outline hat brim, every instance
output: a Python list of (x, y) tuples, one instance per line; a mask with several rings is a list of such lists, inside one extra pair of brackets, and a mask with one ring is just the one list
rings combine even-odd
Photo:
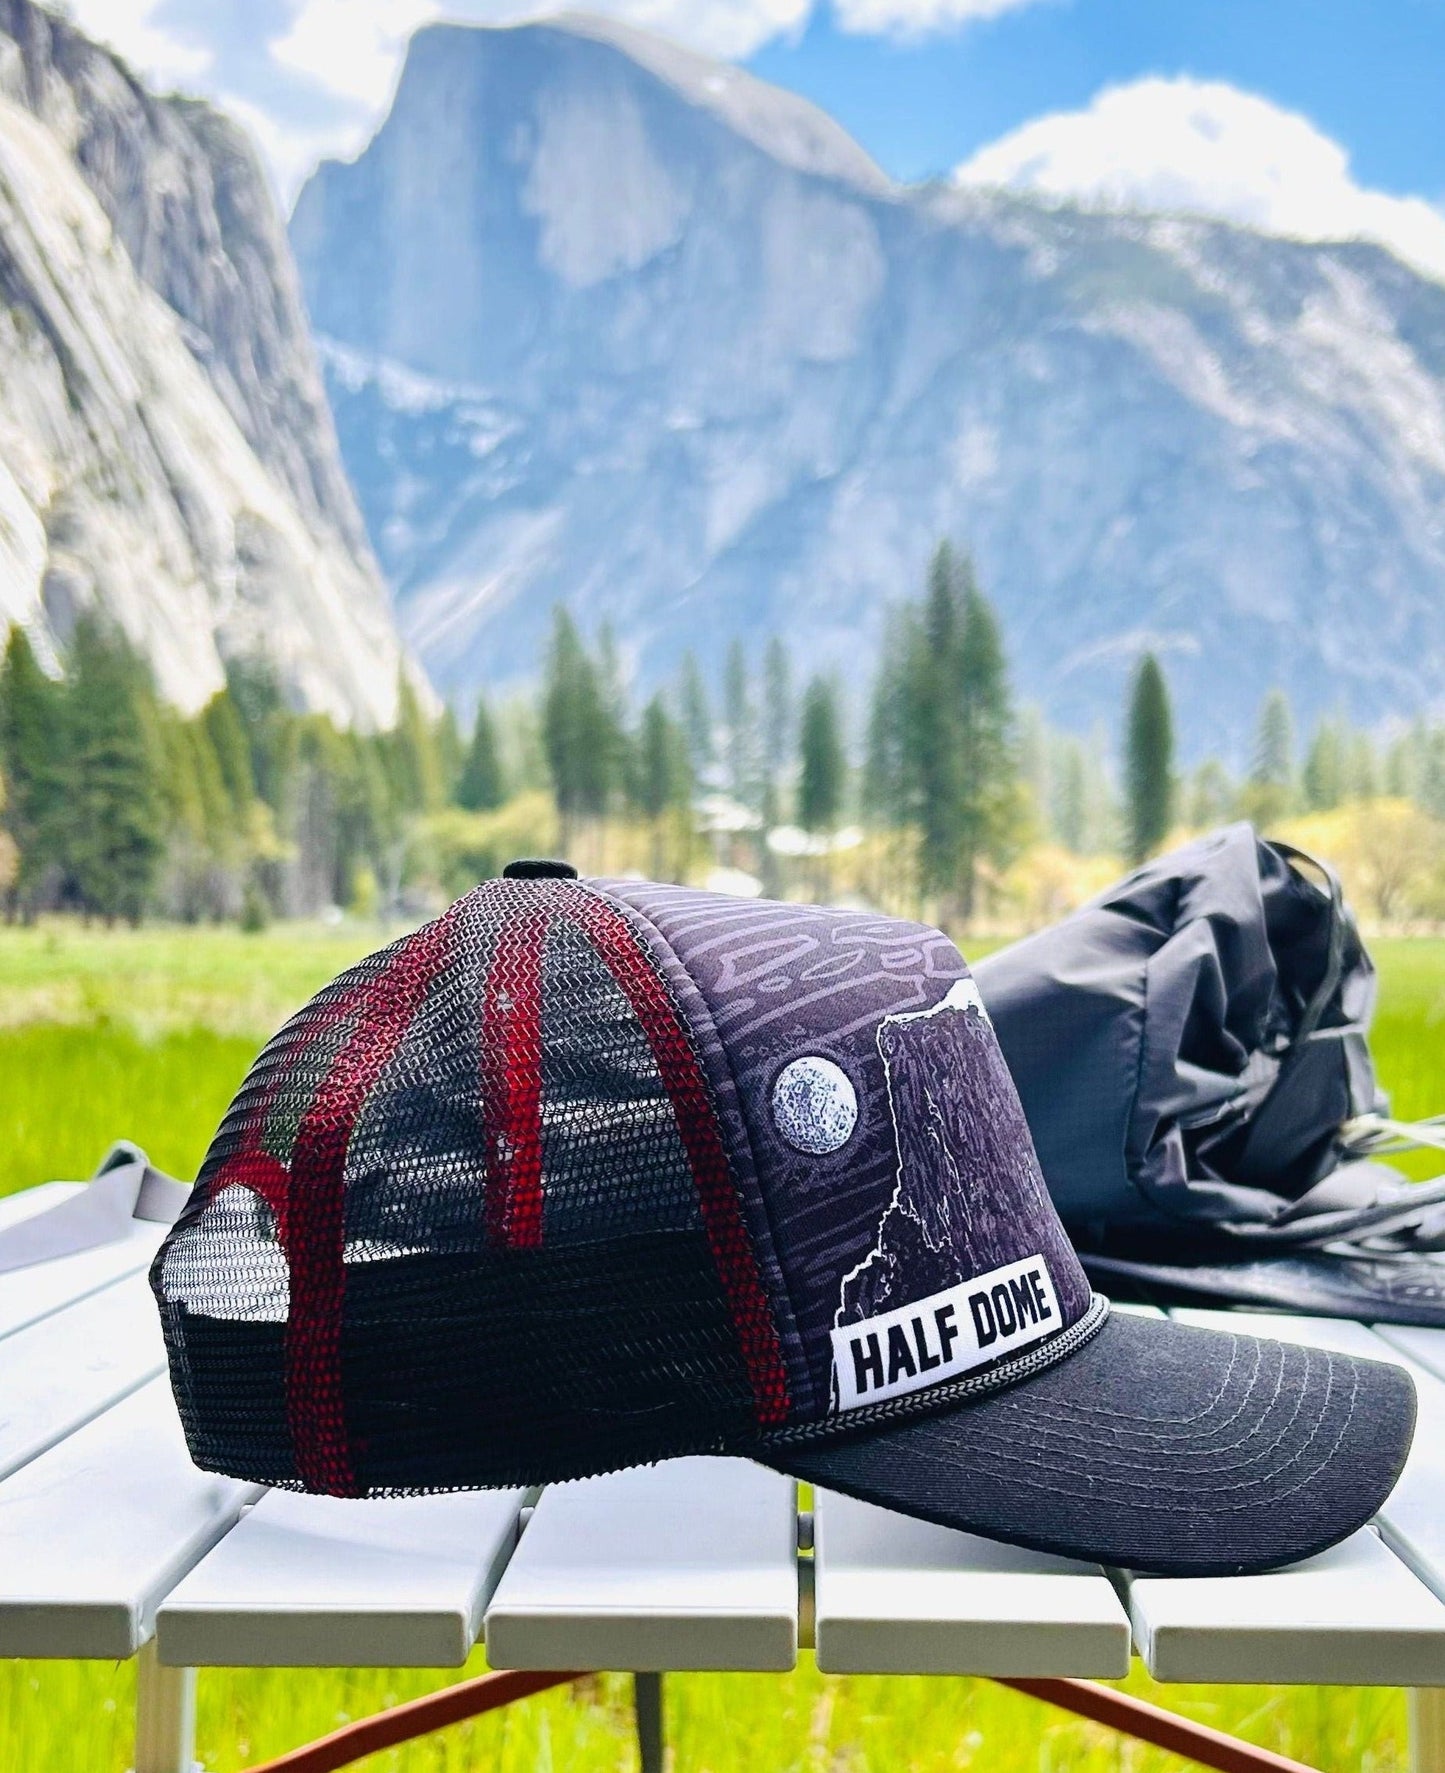
[(970, 1403), (849, 1434), (842, 1416), (836, 1436), (768, 1448), (756, 1456), (790, 1475), (940, 1524), (1105, 1565), (1170, 1576), (1244, 1574), (1289, 1564), (1337, 1543), (1372, 1517), (1396, 1483), (1409, 1449), (1415, 1420), (1415, 1389), (1406, 1371), (1388, 1364), (1115, 1311), (1086, 1346), (1036, 1376)]

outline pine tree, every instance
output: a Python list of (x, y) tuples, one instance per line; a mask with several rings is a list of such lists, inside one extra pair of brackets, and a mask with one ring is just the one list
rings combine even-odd
[(455, 798), (464, 762), (465, 751), (455, 710), (447, 703), (434, 729), (434, 745), (438, 763), (441, 798), (444, 803), (451, 803)]
[(947, 542), (934, 552), (922, 606), (901, 610), (890, 620), (870, 705), (864, 783), (864, 808), (884, 828), (917, 830), (919, 884), (967, 917), (974, 911), (981, 868), (987, 862), (1001, 867), (1014, 852), (1026, 819), (1026, 798), (1021, 784), (1005, 658), (996, 615), (975, 582), (970, 564), (957, 562)]
[(606, 754), (607, 800), (620, 793), (625, 798), (633, 793), (637, 760), (629, 727), (629, 710), (622, 665), (611, 623), (604, 621), (598, 635), (595, 669), (600, 711), (598, 739)]
[(111, 922), (120, 917), (137, 923), (147, 908), (165, 848), (164, 768), (154, 695), (144, 662), (119, 632), (87, 614), (77, 624), (71, 648), (66, 699), (70, 744), (65, 825), (65, 857), (78, 899), (86, 911)]
[[(250, 758), (250, 775), (256, 792), (279, 816), (285, 807), (289, 786), (289, 775), (295, 760), (294, 718), (286, 706), (279, 680), (270, 662), (261, 656), (230, 661), (227, 668), (227, 695), (244, 734)], [(217, 749), (226, 768), (224, 747)]]
[(921, 654), (917, 609), (903, 604), (886, 613), (880, 657), (870, 695), (862, 792), (863, 808), (867, 817), (880, 828), (898, 830), (906, 827), (918, 817), (917, 796), (918, 761), (915, 750), (914, 666)]
[(188, 720), (169, 708), (157, 708), (154, 720), (164, 761), (162, 788), (167, 817), (162, 903), (167, 913), (188, 921), (221, 917), (239, 908), (246, 833), (228, 789), (212, 739), (206, 711)]
[(610, 722), (595, 667), (567, 610), (560, 603), (555, 611), (542, 700), (542, 735), (565, 844), (569, 844), (578, 818), (599, 818), (606, 812), (613, 788)]
[(389, 770), (395, 802), (403, 817), (415, 816), (434, 811), (443, 803), (443, 771), (435, 732), (424, 713), (414, 688), (404, 670), (398, 676), (397, 724), (388, 736)]
[(706, 688), (694, 653), (689, 649), (684, 655), (680, 673), (678, 693), (682, 724), (687, 742), (692, 774), (696, 780), (704, 780), (715, 762), (715, 745), (712, 713)]
[(920, 864), (924, 889), (949, 894), (957, 887), (964, 821), (963, 730), (960, 684), (964, 618), (954, 557), (947, 542), (939, 545), (932, 560), (922, 617), (912, 636), (911, 659), (907, 667), (907, 753), (911, 759), (910, 773), (916, 772), (916, 798), (921, 829)]
[(0, 669), (0, 775), (6, 788), (0, 819), (17, 852), (15, 872), (5, 894), (7, 916), (31, 917), (51, 880), (61, 863), (61, 815), (65, 803), (63, 693), (42, 671), (23, 629), (11, 627)]
[(757, 720), (750, 686), (747, 656), (741, 640), (735, 638), (729, 647), (724, 674), (724, 713), (726, 732), (727, 792), (742, 806), (757, 810), (760, 800), (760, 777)]
[(806, 687), (802, 703), (799, 727), (800, 768), (798, 794), (798, 822), (809, 832), (824, 834), (833, 832), (839, 822), (846, 783), (846, 762), (836, 695), (830, 681), (815, 676)]
[(1396, 737), (1388, 747), (1384, 762), (1385, 793), (1389, 796), (1418, 803), (1426, 753), (1427, 729), (1423, 720), (1418, 716), (1408, 729)]
[(1159, 849), (1169, 830), (1172, 816), (1174, 738), (1171, 706), (1165, 676), (1153, 652), (1145, 652), (1135, 673), (1128, 714), (1125, 755), (1127, 844), (1130, 860), (1137, 865)]
[(463, 762), (456, 792), (457, 804), (470, 811), (490, 811), (501, 805), (507, 796), (495, 722), (485, 700), (479, 699), (470, 740)]
[(353, 908), (375, 908), (379, 889), (395, 899), (400, 888), (405, 845), (403, 829), (391, 804), (385, 766), (378, 736), (353, 733), (342, 735), (346, 742), (344, 763), (338, 774), (336, 815), (337, 846), (335, 902)]
[(200, 717), (204, 722), (225, 790), (235, 813), (243, 816), (256, 797), (256, 785), (252, 767), (251, 752), (235, 700), (228, 688), (218, 692), (204, 708)]
[(776, 825), (782, 817), (783, 785), (793, 763), (794, 717), (792, 704), (791, 663), (786, 645), (781, 636), (773, 635), (765, 652), (762, 732), (763, 770), (763, 816), (766, 827)]
[[(341, 868), (340, 821), (340, 778), (344, 770), (342, 739), (328, 720), (310, 715), (299, 722), (290, 838), (292, 851), (287, 878), (287, 908), (292, 914), (315, 915), (341, 902), (338, 879)], [(402, 790), (397, 772), (408, 765), (395, 733), (386, 735), (393, 790), (403, 816), (416, 814), (415, 785)]]
[(1050, 782), (1050, 812), (1051, 822), (1060, 842), (1074, 854), (1085, 854), (1088, 828), (1088, 798), (1084, 750), (1078, 739), (1068, 738), (1061, 742), (1056, 752)]
[(1244, 798), (1246, 813), (1260, 829), (1267, 830), (1290, 812), (1294, 797), (1293, 722), (1287, 699), (1281, 689), (1270, 692), (1262, 704), (1256, 732), (1253, 760)]
[(1012, 714), (1002, 639), (996, 615), (977, 585), (970, 566), (965, 569), (962, 628), (959, 645), (960, 733), (958, 864), (958, 894), (962, 915), (967, 919), (974, 914), (980, 865), (1005, 861), (1021, 819), (1017, 765), (1012, 746)]
[(653, 878), (666, 878), (668, 871), (664, 828), (669, 815), (687, 811), (691, 794), (691, 776), (686, 735), (673, 719), (661, 694), (655, 694), (642, 710), (634, 785), (635, 803), (651, 828)]
[(1305, 805), (1311, 811), (1329, 811), (1339, 806), (1345, 795), (1346, 761), (1344, 739), (1339, 722), (1325, 720), (1315, 730), (1307, 752), (1302, 774), (1302, 788)]

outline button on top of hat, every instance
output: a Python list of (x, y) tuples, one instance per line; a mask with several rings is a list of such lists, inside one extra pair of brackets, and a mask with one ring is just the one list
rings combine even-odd
[(561, 859), (538, 859), (516, 859), (507, 864), (503, 870), (503, 877), (510, 879), (575, 879), (579, 877), (578, 868)]

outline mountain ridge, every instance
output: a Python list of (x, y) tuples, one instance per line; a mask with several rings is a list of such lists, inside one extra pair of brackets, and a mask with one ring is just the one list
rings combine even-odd
[(100, 604), (147, 654), (167, 698), (193, 708), (222, 685), (227, 657), (266, 651), (297, 703), (367, 727), (391, 724), (403, 658), (377, 565), (342, 465), (286, 235), (245, 132), (201, 101), (153, 94), (115, 57), (63, 20), (24, 0), (0, 0), (0, 159), (3, 163), (0, 360), (8, 387), (0, 465), (10, 545), (0, 549), (0, 621), (20, 620), (53, 670), (79, 609)]
[[(563, 597), (589, 626), (610, 620), (631, 670), (656, 681), (700, 634), (712, 648), (777, 627), (810, 663), (856, 680), (877, 648), (889, 603), (914, 590), (941, 535), (970, 548), (1002, 615), (1020, 690), (1076, 729), (1115, 715), (1133, 657), (1151, 640), (1167, 651), (1187, 749), (1239, 753), (1259, 699), (1278, 682), (1306, 718), (1338, 707), (1366, 721), (1423, 708), (1445, 675), (1445, 292), (1372, 245), (1307, 245), (1199, 219), (1071, 208), (943, 184), (877, 189), (784, 163), (617, 45), (555, 22), (505, 28), (433, 27), (414, 38), (390, 114), (355, 161), (322, 165), (298, 197), (290, 229), (347, 461), (406, 631), (445, 689), (461, 700), (534, 671), (552, 602)], [(388, 399), (408, 376), (430, 379), (426, 400)]]

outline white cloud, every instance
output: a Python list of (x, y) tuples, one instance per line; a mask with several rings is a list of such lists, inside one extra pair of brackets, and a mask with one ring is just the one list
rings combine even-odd
[(371, 131), (367, 119), (359, 117), (352, 125), (309, 128), (288, 123), (249, 99), (224, 89), (215, 94), (215, 102), (246, 129), (254, 142), (285, 207), (323, 157), (344, 157), (360, 151)]
[[(443, 15), (462, 22), (508, 25), (576, 9), (568, 0), (457, 0), (444, 8), (440, 0), (301, 0), (288, 29), (267, 46), (277, 63), (306, 76), (333, 94), (379, 112), (390, 97), (409, 36), (421, 25)], [(746, 57), (767, 41), (802, 29), (815, 0), (596, 0), (587, 9), (659, 33), (702, 53), (733, 59)], [(1021, 0), (961, 0), (965, 6), (1018, 4)]]
[[(586, 8), (642, 29), (656, 32), (700, 53), (726, 59), (742, 59), (779, 37), (793, 37), (805, 27), (814, 8), (814, 0), (700, 0), (603, 0)], [(577, 10), (575, 5), (559, 5), (555, 10)], [(521, 16), (535, 16), (538, 10), (535, 6)]]
[(387, 103), (408, 38), (418, 28), (440, 14), (438, 0), (302, 0), (287, 31), (268, 45), (272, 57), (283, 66), (307, 75), (331, 92), (377, 111)]
[(1304, 117), (1225, 83), (1151, 77), (1100, 92), (1086, 110), (1042, 116), (983, 148), (955, 171), (956, 180), (969, 185), (1010, 187), (1117, 208), (1180, 210), (1217, 216), (1285, 236), (1314, 241), (1364, 239), (1383, 244), (1427, 274), (1445, 280), (1445, 214), (1423, 199), (1397, 197), (1363, 187), (1352, 178), (1347, 152)]
[(202, 78), (214, 65), (214, 54), (209, 48), (181, 40), (153, 21), (164, 0), (71, 0), (67, 10), (80, 30), (118, 52), (138, 73), (159, 85)]
[(833, 0), (833, 12), (840, 29), (852, 34), (914, 37), (956, 29), (969, 23), (991, 19), (1034, 3), (1038, 0)]

